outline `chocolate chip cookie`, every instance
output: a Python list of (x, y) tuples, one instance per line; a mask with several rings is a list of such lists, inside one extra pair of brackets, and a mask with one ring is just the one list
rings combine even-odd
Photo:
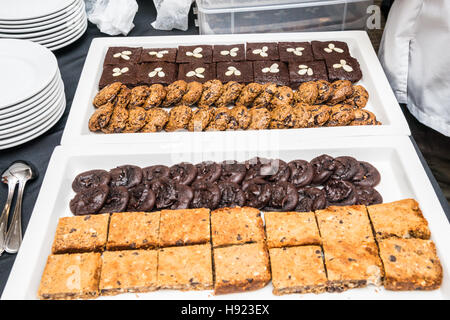
[(194, 111), (191, 119), (188, 125), (188, 130), (191, 131), (202, 131), (206, 128), (213, 118), (214, 114), (214, 110), (211, 108), (200, 108), (195, 111)]
[(300, 85), (295, 93), (294, 101), (298, 103), (301, 102), (311, 105), (315, 104), (319, 94), (319, 90), (316, 82), (314, 81), (308, 81), (310, 82), (305, 82)]
[(223, 90), (222, 93), (219, 98), (215, 101), (215, 105), (218, 107), (225, 107), (232, 103), (234, 103), (239, 96), (244, 86), (244, 85), (239, 83), (235, 81), (229, 81), (223, 86)]
[(186, 129), (192, 116), (192, 111), (190, 107), (185, 105), (179, 105), (172, 108), (169, 113), (169, 118), (165, 128), (166, 131), (170, 132), (179, 130), (184, 129)]
[(249, 106), (251, 105), (258, 95), (262, 92), (263, 88), (262, 84), (256, 83), (251, 83), (247, 85), (242, 89), (242, 90), (237, 101), (237, 104), (240, 104), (248, 107)]
[(161, 108), (152, 108), (147, 111), (147, 121), (145, 125), (141, 128), (140, 132), (158, 132), (162, 130), (168, 121), (169, 120), (169, 116), (168, 112)]
[(162, 104), (163, 107), (169, 107), (176, 104), (181, 101), (182, 97), (186, 93), (187, 89), (187, 82), (183, 80), (177, 80), (166, 87), (166, 96)]
[(223, 85), (221, 81), (216, 79), (215, 80), (211, 80), (207, 81), (203, 84), (203, 91), (200, 99), (198, 105), (201, 108), (209, 107), (209, 106), (213, 105), (216, 101), (221, 95), (223, 91)]
[(266, 129), (269, 127), (271, 119), (271, 115), (270, 111), (266, 108), (250, 108), (249, 112), (251, 119), (250, 123), (248, 127), (249, 130), (259, 130)]
[(111, 83), (113, 84), (108, 85), (98, 92), (95, 97), (93, 101), (93, 105), (98, 108), (99, 107), (105, 104), (114, 100), (119, 92), (122, 86), (122, 83), (118, 82)]
[(180, 103), (190, 106), (196, 103), (200, 100), (203, 90), (203, 84), (200, 84), (202, 83), (196, 81), (192, 81), (187, 84), (187, 91), (183, 96)]
[(355, 119), (355, 115), (354, 110), (350, 105), (342, 104), (337, 104), (332, 107), (331, 108), (329, 121), (327, 122), (327, 126), (344, 126), (348, 125)]

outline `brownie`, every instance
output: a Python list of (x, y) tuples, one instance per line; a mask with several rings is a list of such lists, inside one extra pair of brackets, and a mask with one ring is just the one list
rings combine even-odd
[(137, 85), (145, 85), (160, 84), (167, 85), (173, 82), (177, 79), (177, 69), (178, 65), (174, 63), (158, 62), (152, 63), (143, 63), (138, 66), (137, 77)]
[(302, 245), (321, 245), (321, 240), (315, 217), (314, 212), (265, 212), (264, 215), (267, 239), (266, 241), (269, 248)]
[(178, 63), (212, 63), (212, 45), (195, 45), (193, 46), (179, 46), (178, 49), (176, 61)]
[(320, 233), (323, 243), (335, 244), (341, 242), (353, 243), (357, 244), (364, 243), (373, 243), (375, 242), (367, 212), (366, 211), (366, 207), (362, 205), (356, 205), (352, 206), (331, 206), (325, 209), (315, 211)]
[(338, 41), (312, 41), (311, 44), (314, 59), (319, 60), (323, 60), (332, 57), (341, 58), (350, 56), (348, 45), (344, 42)]
[(326, 65), (323, 61), (311, 61), (309, 62), (300, 63), (298, 62), (289, 62), (288, 67), (289, 65), (289, 75), (290, 83), (291, 87), (297, 88), (301, 83), (311, 81), (324, 80), (328, 81), (328, 77)]
[(120, 65), (126, 62), (131, 63), (135, 63), (139, 62), (141, 56), (142, 48), (140, 47), (110, 47), (107, 51), (104, 61), (104, 65)]
[(240, 61), (244, 61), (245, 59), (245, 48), (244, 44), (234, 44), (230, 45), (214, 45), (213, 50), (213, 62), (223, 62)]
[(242, 62), (221, 62), (217, 63), (216, 71), (216, 75), (217, 79), (218, 79), (224, 83), (231, 81), (235, 81), (241, 83), (249, 83), (253, 81), (253, 67), (252, 62), (248, 61)]
[(175, 246), (210, 243), (210, 210), (206, 208), (200, 208), (198, 209), (163, 210), (161, 212), (159, 241), (161, 247)]
[(433, 290), (439, 288), (442, 282), (443, 272), (441, 264), (436, 252), (435, 244), (431, 240), (415, 239), (403, 239), (391, 238), (379, 241), (379, 249), (385, 272), (384, 287), (389, 290)]
[(423, 216), (418, 203), (413, 199), (405, 199), (403, 200), (383, 204), (373, 205), (367, 207), (370, 219), (374, 228), (376, 239), (382, 239), (391, 237), (406, 238), (416, 238), (429, 239), (431, 234), (426, 220)]
[(52, 248), (52, 253), (56, 254), (65, 253), (78, 253), (94, 251), (102, 251), (105, 246), (107, 238), (109, 218), (109, 214), (98, 214), (96, 215), (77, 216), (65, 217), (59, 219)]
[(306, 62), (313, 61), (314, 59), (310, 42), (281, 42), (277, 45), (279, 46), (279, 51), (280, 61), (289, 62)]
[(214, 63), (205, 64), (201, 63), (187, 63), (185, 64), (179, 64), (178, 76), (178, 80), (184, 80), (187, 82), (197, 81), (203, 83), (207, 81), (212, 80), (216, 78), (216, 64)]
[(265, 238), (262, 219), (260, 211), (257, 209), (249, 207), (237, 207), (233, 208), (223, 208), (215, 210), (211, 212), (211, 223), (212, 243), (214, 247), (236, 244), (241, 244), (255, 242), (263, 242)]
[(263, 84), (271, 82), (282, 86), (289, 85), (289, 73), (288, 68), (286, 63), (278, 61), (254, 61), (253, 64), (254, 80), (255, 82)]
[(162, 289), (187, 290), (203, 290), (212, 289), (213, 285), (213, 277), (211, 253), (211, 248), (210, 244), (164, 248), (159, 250), (158, 267), (158, 286)]
[(177, 48), (143, 48), (141, 52), (140, 58), (139, 61), (140, 63), (149, 62), (172, 62), (172, 63), (176, 62)]
[(106, 248), (110, 250), (138, 249), (143, 248), (153, 248), (158, 246), (158, 236), (159, 228), (160, 212), (122, 212), (120, 213), (113, 213), (110, 220), (109, 233)]
[(89, 253), (65, 254), (52, 255), (48, 256), (47, 262), (43, 273), (38, 291), (38, 298), (45, 300), (87, 299), (96, 298), (99, 293), (98, 287), (101, 267), (101, 253)]
[(237, 292), (241, 292), (259, 289), (267, 285), (271, 278), (268, 253), (264, 243), (256, 243), (252, 244), (237, 245), (213, 249), (213, 256), (215, 277), (214, 294), (221, 294)]
[(362, 73), (359, 62), (355, 58), (349, 57), (337, 58), (339, 57), (330, 57), (325, 60), (327, 68), (329, 80), (331, 82), (338, 80), (348, 80), (352, 82), (358, 82), (362, 77)]
[(341, 292), (353, 288), (363, 287), (369, 284), (377, 285), (381, 285), (381, 280), (383, 276), (383, 270), (381, 261), (378, 255), (378, 249), (374, 242), (357, 243), (345, 242), (324, 242), (323, 246), (325, 263), (328, 279), (328, 286), (327, 291), (332, 292)]
[(246, 43), (246, 59), (252, 61), (275, 61), (279, 59), (278, 43), (274, 42), (270, 42), (266, 43)]
[(110, 84), (116, 82), (120, 82), (128, 87), (132, 87), (136, 85), (137, 81), (137, 64), (127, 63), (123, 63), (115, 65), (108, 65), (104, 66), (103, 71), (101, 77), (99, 81), (99, 90)]
[(321, 293), (326, 291), (327, 285), (327, 278), (324, 266), (322, 251), (320, 246), (298, 246), (300, 247), (275, 248), (269, 249), (272, 276), (273, 294), (278, 295), (294, 293)]
[(101, 295), (114, 295), (129, 292), (147, 292), (157, 290), (157, 250), (126, 250), (124, 251), (107, 251), (103, 253), (101, 273), (99, 288)]

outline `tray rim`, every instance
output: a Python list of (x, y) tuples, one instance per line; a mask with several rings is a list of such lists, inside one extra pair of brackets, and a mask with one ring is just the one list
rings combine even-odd
[[(319, 150), (326, 148), (333, 148), (337, 149), (348, 148), (393, 148), (398, 155), (400, 163), (406, 172), (415, 172), (408, 177), (414, 193), (429, 223), (433, 240), (436, 244), (438, 252), (443, 268), (444, 282), (439, 292), (396, 292), (388, 295), (390, 299), (434, 299), (438, 298), (450, 299), (450, 243), (449, 239), (450, 231), (450, 224), (420, 160), (409, 137), (403, 136), (386, 136), (382, 137), (348, 137), (336, 139), (330, 144), (330, 139), (318, 139), (293, 143), (288, 141), (280, 141), (280, 150)], [(169, 152), (167, 146), (156, 147), (150, 150), (147, 145), (139, 144), (120, 145), (57, 146), (52, 154), (44, 180), (24, 237), (22, 246), (17, 256), (2, 295), (1, 299), (25, 299), (30, 294), (20, 288), (27, 288), (33, 279), (33, 272), (28, 266), (38, 263), (38, 259), (45, 259), (34, 246), (37, 242), (41, 245), (45, 236), (41, 230), (50, 224), (51, 219), (47, 213), (55, 210), (57, 193), (44, 191), (59, 187), (63, 181), (63, 173), (71, 157), (91, 157), (97, 155), (112, 155), (141, 154), (146, 155), (165, 154)], [(265, 297), (265, 299), (326, 299), (386, 299), (384, 294), (373, 294), (372, 290), (366, 287), (367, 292), (355, 290), (350, 290), (345, 294), (306, 295), (274, 296)], [(223, 150), (214, 145), (206, 146), (200, 146), (198, 150), (193, 150), (187, 146), (176, 148), (181, 152), (211, 152)], [(136, 296), (121, 295), (116, 297), (103, 297), (100, 299), (129, 299)], [(234, 295), (212, 297), (212, 299), (234, 299)], [(268, 149), (255, 147), (250, 151), (263, 152)], [(242, 299), (251, 299), (255, 296), (248, 292)], [(176, 295), (173, 299), (186, 299), (186, 295)], [(152, 299), (163, 299), (162, 295), (155, 295)], [(194, 292), (189, 298), (198, 299)], [(125, 151), (118, 152), (121, 145)], [(206, 298), (199, 293), (200, 299)], [(150, 299), (146, 297), (141, 299)]]
[(296, 129), (280, 129), (260, 130), (271, 136), (275, 130), (287, 138), (300, 136), (307, 138), (317, 138), (325, 136), (412, 135), (409, 127), (369, 39), (367, 32), (363, 31), (335, 31), (328, 32), (269, 33), (210, 35), (200, 35), (132, 37), (125, 38), (121, 37), (111, 37), (95, 38), (91, 43), (74, 97), (71, 108), (61, 141), (61, 145), (78, 144), (109, 143), (128, 143), (133, 142), (158, 143), (165, 142), (174, 136), (179, 138), (188, 136), (199, 137), (210, 135), (218, 137), (231, 134), (247, 139), (255, 134), (253, 130), (207, 132), (183, 132), (135, 133), (119, 134), (83, 133), (87, 128), (87, 122), (84, 118), (85, 107), (94, 109), (91, 104), (92, 96), (92, 88), (97, 86), (97, 79), (92, 74), (102, 63), (107, 47), (112, 46), (146, 46), (145, 43), (164, 43), (178, 45), (199, 42), (208, 42), (212, 44), (222, 41), (246, 42), (251, 41), (287, 41), (291, 39), (301, 41), (303, 37), (308, 39), (327, 40), (341, 40), (350, 39), (356, 43), (364, 61), (359, 61), (370, 66), (371, 77), (376, 83), (375, 88), (383, 98), (382, 108), (389, 120), (390, 125), (372, 126), (357, 126)]

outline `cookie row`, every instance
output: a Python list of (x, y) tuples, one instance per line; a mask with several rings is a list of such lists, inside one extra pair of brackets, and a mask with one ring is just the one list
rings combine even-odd
[[(215, 209), (221, 207), (247, 206), (270, 211), (308, 211), (322, 209), (330, 205), (344, 205), (363, 204), (368, 205), (382, 202), (382, 196), (373, 188), (380, 182), (380, 175), (377, 169), (367, 162), (361, 162), (352, 157), (345, 156), (334, 158), (327, 155), (320, 155), (309, 162), (304, 160), (294, 160), (288, 163), (278, 159), (255, 158), (241, 163), (235, 161), (213, 162), (203, 162), (195, 165), (185, 162), (174, 165), (170, 167), (159, 165), (142, 168), (131, 165), (120, 166), (109, 171), (101, 170), (91, 170), (77, 175), (72, 184), (73, 190), (77, 193), (70, 203), (71, 211), (77, 215), (126, 211), (148, 211), (164, 209), (203, 208)], [(323, 186), (322, 190), (316, 186)]]

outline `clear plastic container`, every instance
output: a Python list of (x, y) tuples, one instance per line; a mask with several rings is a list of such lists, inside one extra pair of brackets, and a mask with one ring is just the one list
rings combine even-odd
[(274, 32), (336, 31), (343, 30), (366, 30), (367, 8), (373, 4), (373, 0), (282, 0), (278, 1), (270, 0), (196, 0), (197, 6), (198, 23), (201, 34), (257, 33)]

